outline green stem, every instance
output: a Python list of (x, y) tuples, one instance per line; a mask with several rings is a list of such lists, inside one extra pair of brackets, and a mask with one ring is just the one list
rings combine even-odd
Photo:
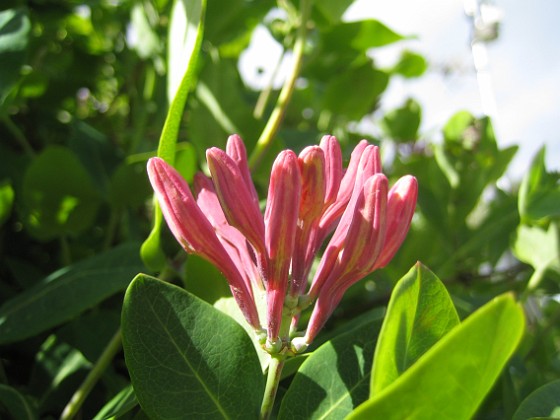
[(59, 238), (61, 258), (61, 264), (64, 266), (69, 266), (72, 262), (70, 247), (69, 245), (67, 236), (64, 235)]
[(76, 391), (67, 405), (61, 415), (60, 420), (70, 420), (76, 415), (90, 392), (101, 377), (116, 354), (121, 348), (121, 330), (119, 329), (115, 334), (81, 385)]
[(257, 100), (253, 114), (255, 119), (261, 119), (262, 116), (274, 85), (274, 81), (277, 76), (282, 62), (285, 56), (285, 50), (283, 49), (280, 57), (275, 67), (268, 83), (266, 87), (261, 92)]
[(310, 0), (300, 0), (300, 21), (294, 46), (293, 53), (293, 64), (290, 72), (281, 90), (275, 107), (271, 114), (263, 131), (257, 142), (249, 160), (249, 167), (253, 170), (258, 166), (264, 154), (271, 143), (279, 128), (293, 93), (296, 81), (301, 69), (307, 34), (307, 23), (310, 12)]
[(107, 225), (106, 234), (104, 239), (103, 248), (104, 250), (108, 250), (111, 246), (115, 238), (117, 231), (119, 219), (121, 214), (120, 210), (112, 207), (110, 211), (109, 220)]
[(28, 156), (31, 157), (35, 156), (35, 153), (23, 133), (15, 123), (10, 119), (9, 115), (5, 114), (1, 118), (2, 122), (4, 123), (6, 127), (14, 137)]
[(278, 386), (281, 378), (281, 374), (284, 364), (286, 358), (282, 355), (272, 355), (268, 368), (267, 379), (265, 390), (261, 407), (260, 419), (265, 420), (269, 419), (273, 408)]

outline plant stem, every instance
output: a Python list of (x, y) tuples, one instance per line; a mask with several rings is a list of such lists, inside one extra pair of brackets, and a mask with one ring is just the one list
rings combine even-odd
[(10, 119), (9, 115), (5, 114), (0, 117), (2, 121), (6, 127), (14, 137), (28, 156), (31, 157), (35, 156), (35, 153), (23, 133), (15, 123)]
[(101, 377), (108, 366), (116, 354), (121, 348), (121, 330), (119, 329), (108, 344), (99, 358), (81, 385), (76, 391), (69, 402), (66, 406), (61, 415), (60, 420), (70, 420), (77, 414), (91, 390)]
[(258, 166), (264, 154), (271, 143), (273, 138), (277, 132), (293, 93), (296, 81), (301, 69), (307, 33), (307, 23), (310, 12), (310, 0), (300, 0), (300, 21), (294, 46), (293, 53), (293, 64), (290, 72), (280, 92), (276, 105), (269, 118), (265, 127), (254, 148), (249, 160), (249, 167), (253, 170)]
[(268, 368), (267, 379), (265, 390), (261, 407), (260, 420), (267, 420), (271, 415), (278, 387), (281, 378), (281, 374), (284, 364), (286, 358), (282, 355), (272, 355)]
[(264, 112), (267, 103), (274, 85), (274, 81), (277, 76), (282, 62), (283, 62), (285, 55), (285, 50), (282, 48), (282, 52), (276, 65), (273, 71), (269, 81), (266, 87), (261, 92), (257, 100), (253, 114), (254, 118), (259, 119), (261, 118)]

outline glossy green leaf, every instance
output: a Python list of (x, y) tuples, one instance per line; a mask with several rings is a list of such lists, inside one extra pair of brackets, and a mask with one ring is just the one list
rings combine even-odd
[(15, 389), (7, 385), (0, 384), (0, 407), (3, 407), (10, 418), (21, 420), (34, 420), (39, 418), (35, 407), (30, 403), (31, 402)]
[(143, 266), (138, 256), (138, 246), (134, 244), (126, 244), (90, 258), (55, 272), (33, 287), (23, 292), (5, 303), (0, 308), (0, 344), (21, 340), (35, 335), (69, 320), (84, 311), (95, 306), (110, 296), (126, 288), (132, 278), (139, 272), (143, 270)]
[(66, 235), (76, 235), (93, 225), (101, 199), (85, 169), (70, 150), (60, 146), (49, 146), (37, 158), (32, 161), (25, 174), (22, 187), (22, 196), (25, 214), (25, 221), (28, 231), (39, 240), (47, 240)]
[(523, 401), (513, 416), (512, 420), (525, 420), (529, 418), (558, 418), (560, 415), (560, 380), (556, 380), (540, 387), (534, 391), (528, 396)]
[(92, 420), (102, 420), (121, 416), (128, 412), (138, 405), (138, 402), (134, 393), (134, 391), (131, 384), (123, 389), (114, 397), (108, 402), (103, 407)]
[[(188, 94), (194, 83), (199, 51), (202, 43), (206, 0), (175, 0), (171, 20), (169, 37), (171, 41), (169, 45), (168, 58), (168, 98), (170, 102), (170, 106), (159, 142), (157, 155), (169, 163), (174, 165), (179, 130)], [(149, 268), (155, 271), (161, 270), (165, 262), (165, 258), (160, 243), (161, 223), (164, 221), (157, 201), (154, 206), (154, 222), (153, 229), (141, 248), (142, 259)]]
[(278, 418), (279, 420), (296, 419), (342, 419), (356, 407), (368, 398), (371, 364), (376, 339), (381, 322), (377, 319), (363, 324), (325, 343), (311, 354), (303, 363), (295, 375), (291, 384), (282, 401)]
[(377, 395), (391, 384), (408, 369), (425, 353), (452, 329), (459, 324), (459, 318), (449, 295), (444, 285), (431, 271), (418, 262), (397, 284), (392, 294), (376, 348), (372, 372), (370, 394), (372, 396)]
[(385, 115), (380, 125), (391, 139), (398, 142), (406, 142), (415, 141), (417, 138), (421, 120), (421, 107), (414, 99), (408, 99), (402, 107), (394, 110)]
[(0, 106), (2, 105), (10, 90), (20, 78), (20, 69), (25, 62), (28, 39), (31, 28), (31, 24), (27, 12), (23, 9), (9, 9), (0, 12), (0, 61), (2, 64), (0, 67)]
[(506, 363), (517, 347), (523, 334), (525, 321), (522, 308), (515, 301), (511, 295), (507, 294), (496, 298), (478, 310), (447, 334), (439, 341), (391, 385), (359, 407), (348, 418), (349, 420), (378, 418), (383, 419), (451, 419), (455, 420), (470, 419), (474, 414), (492, 387)]
[(255, 350), (248, 335), (234, 320), (182, 289), (143, 274), (136, 277), (127, 290), (122, 313), (123, 345), (127, 365), (135, 392), (142, 408), (149, 417), (160, 419), (195, 418), (257, 418), (264, 389), (264, 381)]

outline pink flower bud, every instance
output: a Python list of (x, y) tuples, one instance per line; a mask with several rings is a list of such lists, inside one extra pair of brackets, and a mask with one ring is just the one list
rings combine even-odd
[(301, 178), (297, 156), (291, 151), (287, 150), (280, 153), (274, 162), (271, 174), (265, 216), (265, 223), (266, 229), (265, 240), (269, 261), (269, 266), (267, 284), (267, 297), (268, 335), (269, 341), (273, 342), (277, 340), (282, 319), (282, 312), (288, 284), (288, 277), (294, 246), (301, 192)]
[(408, 175), (399, 179), (391, 189), (388, 194), (387, 213), (387, 228), (386, 235), (382, 252), (375, 265), (375, 269), (382, 268), (388, 264), (400, 247), (405, 238), (410, 226), (416, 205), (418, 190), (418, 185), (415, 177)]
[(229, 136), (226, 147), (226, 153), (235, 161), (239, 168), (242, 176), (256, 206), (259, 207), (259, 202), (258, 195), (251, 177), (250, 169), (249, 169), (246, 149), (243, 141), (239, 135), (236, 134)]
[(229, 223), (243, 233), (259, 254), (264, 254), (265, 250), (264, 243), (264, 225), (262, 215), (245, 180), (241, 170), (235, 161), (222, 150), (216, 148), (212, 148), (207, 150), (206, 154), (209, 168), (211, 173), (216, 192), (225, 215)]
[(332, 204), (336, 200), (343, 174), (342, 165), (342, 155), (339, 143), (335, 136), (325, 135), (320, 142), (320, 146), (324, 153), (325, 157), (325, 166), (326, 188), (324, 203), (326, 207)]
[(187, 183), (175, 169), (159, 158), (151, 158), (148, 163), (148, 175), (161, 207), (164, 216), (171, 231), (177, 240), (187, 252), (199, 255), (211, 262), (220, 269), (228, 280), (231, 290), (248, 322), (256, 329), (260, 329), (260, 324), (257, 311), (252, 292), (247, 286), (242, 276), (222, 245), (209, 221), (198, 206)]

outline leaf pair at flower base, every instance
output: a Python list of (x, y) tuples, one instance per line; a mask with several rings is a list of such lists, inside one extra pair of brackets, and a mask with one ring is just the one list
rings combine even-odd
[[(445, 288), (438, 278), (426, 268), (418, 264), (396, 285), (381, 331), (379, 319), (372, 319), (325, 343), (308, 357), (294, 376), (279, 406), (278, 419), (348, 418), (353, 419), (466, 419), (471, 418), (493, 385), (518, 344), (524, 331), (524, 314), (511, 295), (502, 295), (489, 302), (461, 323)], [(242, 328), (227, 316), (181, 289), (140, 274), (129, 287), (123, 310), (123, 340), (126, 359), (136, 394), (144, 411), (152, 418), (257, 418), (264, 387), (264, 381), (255, 348)]]

